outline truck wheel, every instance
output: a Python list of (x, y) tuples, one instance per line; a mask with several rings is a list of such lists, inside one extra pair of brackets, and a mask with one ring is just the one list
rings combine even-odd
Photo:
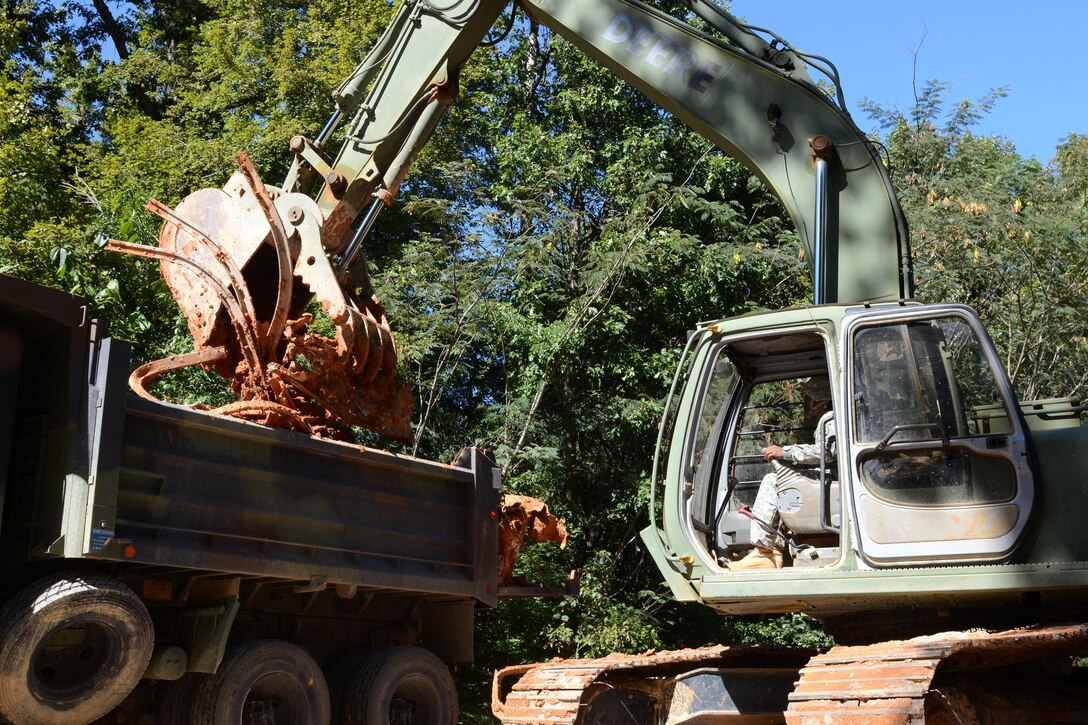
[(153, 624), (146, 608), (135, 593), (115, 579), (99, 575), (69, 572), (40, 579), (17, 593), (0, 610), (0, 713), (14, 723), (78, 725), (92, 722), (110, 711), (128, 696), (145, 672), (154, 646)]
[(251, 723), (274, 723), (278, 725), (328, 725), (330, 718), (329, 696), (325, 680), (318, 665), (304, 649), (287, 642), (275, 640), (256, 640), (230, 646), (215, 676), (202, 679), (192, 699), (193, 725), (247, 725)]
[(349, 686), (344, 702), (344, 723), (352, 725), (457, 725), (459, 713), (458, 697), (451, 674), (445, 664), (430, 651), (417, 647), (394, 647), (377, 651), (359, 670)]

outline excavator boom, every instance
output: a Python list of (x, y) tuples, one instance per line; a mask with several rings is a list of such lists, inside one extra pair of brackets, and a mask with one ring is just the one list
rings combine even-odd
[[(846, 113), (809, 79), (794, 53), (770, 54), (767, 47), (751, 43), (734, 46), (635, 0), (522, 0), (521, 5), (531, 17), (558, 33), (737, 160), (764, 181), (783, 203), (794, 223), (817, 286), (816, 299), (822, 302), (854, 302), (906, 298), (913, 295), (907, 225), (886, 169), (874, 147)], [(737, 38), (744, 26), (712, 3), (692, 1), (691, 5), (713, 20), (710, 10), (725, 21), (716, 25)], [(815, 160), (827, 145), (827, 181), (821, 185)]]
[[(826, 302), (898, 299), (913, 296), (907, 226), (885, 166), (875, 148), (839, 104), (813, 82), (799, 54), (774, 47), (709, 0), (690, 0), (689, 5), (735, 45), (635, 0), (518, 0), (516, 6), (542, 25), (551, 28), (749, 168), (776, 193), (792, 217), (811, 265), (815, 265), (820, 234), (825, 254), (821, 299)], [(507, 4), (499, 0), (454, 3), (438, 12), (426, 1), (404, 3), (374, 49), (335, 95), (338, 108), (318, 139), (322, 143), (334, 128), (347, 123), (347, 139), (329, 165), (316, 158), (315, 143), (296, 139), (296, 163), (284, 186), (308, 192), (319, 177), (327, 179), (318, 202), (326, 216), (325, 244), (333, 253), (348, 247), (340, 265), (350, 267), (382, 205), (391, 203), (418, 150), (425, 144), (456, 93), (458, 70)], [(812, 143), (816, 138), (831, 145), (823, 222), (817, 209), (817, 184)], [(364, 214), (348, 240), (346, 227)]]

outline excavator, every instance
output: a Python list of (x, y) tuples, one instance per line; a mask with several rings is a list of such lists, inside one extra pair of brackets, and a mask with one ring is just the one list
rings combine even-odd
[[(1080, 423), (1085, 408), (1069, 398), (1020, 402), (978, 315), (966, 305), (915, 301), (907, 224), (880, 152), (848, 115), (834, 64), (735, 18), (712, 0), (687, 0), (687, 21), (630, 0), (404, 0), (371, 52), (334, 94), (335, 110), (317, 136), (292, 139), (293, 164), (281, 186), (264, 185), (246, 157), (225, 188), (198, 190), (173, 209), (152, 204), (165, 221), (157, 251), (114, 242), (114, 249), (158, 257), (197, 342), (195, 352), (142, 367), (132, 377), (137, 391), (166, 370), (199, 364), (229, 377), (243, 399), (231, 413), (255, 421), (316, 432), (329, 417), (399, 438), (409, 438), (410, 393), (395, 379), (396, 349), (389, 323), (366, 275), (365, 241), (458, 93), (459, 70), (509, 8), (558, 33), (744, 165), (779, 197), (796, 228), (812, 277), (812, 304), (702, 323), (690, 335), (669, 396), (654, 462), (649, 522), (640, 536), (675, 598), (733, 615), (800, 613), (819, 619), (840, 644), (825, 652), (727, 646), (510, 667), (495, 675), (493, 711), (505, 723), (905, 723), (1082, 722), (1088, 720), (1084, 670), (1072, 665), (1088, 651), (1088, 529), (1079, 518), (1088, 497), (1088, 434)], [(802, 409), (800, 392), (812, 380), (826, 381), (832, 411), (816, 463), (804, 470), (766, 459), (765, 446), (811, 443), (815, 434)], [(781, 560), (769, 568), (738, 569), (762, 529), (774, 538)], [(335, 340), (310, 334), (304, 307), (315, 299), (336, 325)], [(769, 479), (775, 488), (776, 515), (757, 517), (752, 510), (760, 486)], [(418, 706), (434, 722), (455, 722), (458, 715)]]

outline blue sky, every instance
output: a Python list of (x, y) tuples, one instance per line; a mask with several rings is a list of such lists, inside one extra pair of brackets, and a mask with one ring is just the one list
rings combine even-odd
[(838, 66), (847, 102), (859, 126), (868, 132), (876, 125), (856, 107), (863, 97), (906, 111), (912, 106), (912, 50), (918, 47), (918, 83), (937, 78), (951, 83), (950, 102), (978, 98), (993, 88), (1007, 84), (1009, 94), (977, 128), (977, 132), (1003, 136), (1014, 142), (1019, 153), (1048, 163), (1060, 139), (1072, 132), (1088, 133), (1088, 82), (1084, 80), (1083, 35), (1088, 26), (1088, 2), (1069, 0), (1040, 0), (1034, 3), (983, 2), (979, 0), (918, 0), (857, 3), (841, 0), (758, 2), (754, 0), (732, 0), (731, 11), (754, 25), (772, 29), (799, 50), (827, 57)]

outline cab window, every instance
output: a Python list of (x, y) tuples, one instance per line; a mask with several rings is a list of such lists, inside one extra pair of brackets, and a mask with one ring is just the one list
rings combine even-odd
[(860, 459), (862, 479), (873, 493), (892, 502), (921, 505), (994, 502), (1008, 500), (1015, 496), (1017, 481), (1012, 463), (1002, 454), (1004, 435), (1011, 432), (1009, 405), (1001, 394), (980, 340), (965, 319), (951, 316), (930, 320), (895, 323), (858, 329), (853, 340), (853, 430), (855, 442), (872, 448)]

